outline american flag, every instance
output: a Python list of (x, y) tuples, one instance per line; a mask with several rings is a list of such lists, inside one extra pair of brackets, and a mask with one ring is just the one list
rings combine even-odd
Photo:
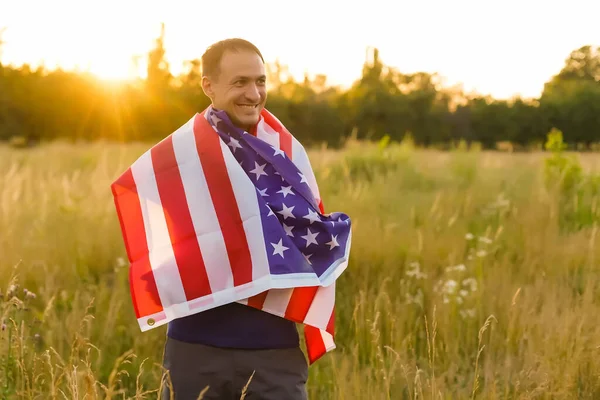
[(179, 318), (232, 302), (238, 302), (303, 324), (310, 364), (334, 348), (335, 281), (346, 268), (351, 245), (351, 221), (345, 213), (325, 213), (316, 180), (304, 146), (269, 111), (263, 109), (259, 123), (250, 134), (232, 124), (226, 113), (208, 107), (139, 157), (111, 186), (130, 265), (129, 272), (130, 290), (137, 320), (143, 332)]

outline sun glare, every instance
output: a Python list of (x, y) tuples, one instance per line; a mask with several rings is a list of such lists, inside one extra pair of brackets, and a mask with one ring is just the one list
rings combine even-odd
[(135, 74), (130, 70), (115, 62), (110, 60), (106, 60), (105, 62), (98, 62), (90, 66), (88, 70), (92, 74), (98, 78), (102, 80), (111, 81), (126, 81), (135, 78)]

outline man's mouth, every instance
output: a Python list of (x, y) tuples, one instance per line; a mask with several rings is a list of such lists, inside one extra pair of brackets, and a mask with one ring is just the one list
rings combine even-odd
[(239, 107), (250, 110), (253, 109), (254, 109), (259, 105), (257, 104), (253, 104), (255, 105), (249, 104), (237, 104)]

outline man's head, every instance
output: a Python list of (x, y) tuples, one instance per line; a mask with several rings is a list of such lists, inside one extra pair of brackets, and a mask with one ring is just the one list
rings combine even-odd
[(248, 131), (250, 127), (257, 123), (267, 98), (266, 81), (266, 76), (263, 57), (259, 50), (251, 43), (242, 39), (227, 39), (211, 45), (202, 56), (202, 86), (205, 94), (211, 99), (213, 106), (217, 109), (225, 111), (234, 124)]

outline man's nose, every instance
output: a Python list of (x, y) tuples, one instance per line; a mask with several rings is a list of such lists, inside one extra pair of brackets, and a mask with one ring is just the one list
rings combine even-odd
[(261, 95), (259, 87), (255, 84), (249, 84), (247, 88), (245, 94), (248, 100), (255, 102), (259, 102), (261, 97)]

